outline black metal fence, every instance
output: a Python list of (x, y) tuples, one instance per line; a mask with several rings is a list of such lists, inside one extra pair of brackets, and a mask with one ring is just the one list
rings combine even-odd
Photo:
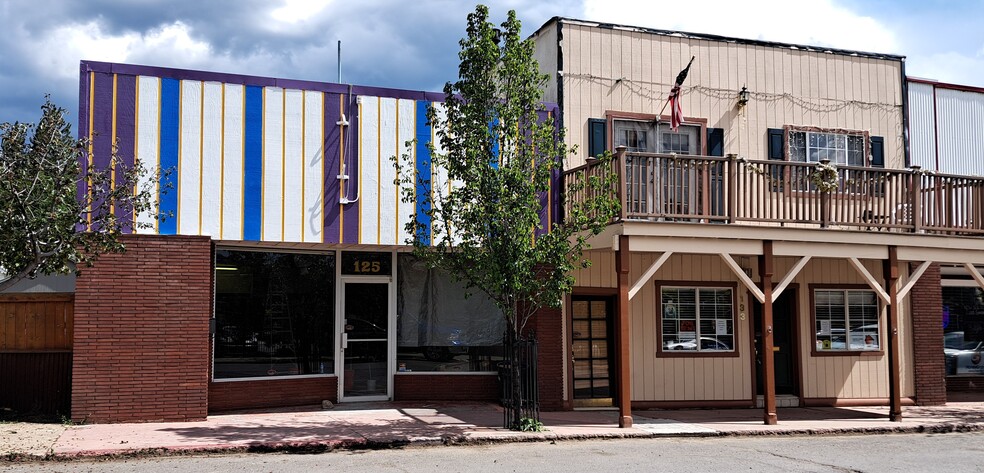
[[(502, 388), (501, 401), (503, 408), (503, 428), (518, 428), (517, 421), (521, 419), (528, 419), (539, 422), (539, 411), (537, 372), (537, 342), (534, 335), (528, 337), (512, 340), (507, 336), (505, 346), (506, 360), (500, 363), (498, 373), (499, 380)], [(519, 370), (519, 389), (514, 389), (514, 366)]]

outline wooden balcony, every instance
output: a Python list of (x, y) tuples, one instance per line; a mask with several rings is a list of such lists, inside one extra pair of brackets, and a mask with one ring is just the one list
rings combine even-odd
[(836, 179), (822, 179), (819, 164), (781, 161), (749, 160), (733, 156), (715, 157), (627, 152), (620, 147), (610, 168), (594, 162), (566, 171), (565, 179), (569, 203), (585, 198), (586, 191), (574, 192), (573, 184), (610, 169), (619, 174), (611, 193), (617, 195), (622, 204), (618, 221), (681, 222), (709, 224), (741, 224), (865, 231), (973, 235), (984, 234), (984, 178), (931, 173), (917, 169), (891, 169), (836, 166)]

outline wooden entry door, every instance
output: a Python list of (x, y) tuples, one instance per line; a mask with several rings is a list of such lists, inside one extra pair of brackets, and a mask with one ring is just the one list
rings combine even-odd
[[(787, 288), (779, 297), (773, 305), (773, 346), (775, 382), (776, 394), (784, 395), (800, 395), (797, 381), (798, 359), (796, 355), (796, 326), (797, 308), (794, 288)], [(762, 335), (760, 321), (762, 305), (756, 301), (754, 305), (754, 324), (755, 328), (757, 393), (763, 394), (764, 390), (761, 365)]]
[(573, 399), (575, 407), (593, 407), (612, 406), (614, 391), (613, 374), (614, 350), (613, 335), (614, 299), (609, 296), (572, 296), (571, 301), (572, 326), (571, 333), (573, 368)]

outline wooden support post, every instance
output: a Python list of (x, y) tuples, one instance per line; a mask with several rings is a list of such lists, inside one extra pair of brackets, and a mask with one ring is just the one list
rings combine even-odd
[(899, 320), (898, 301), (898, 288), (897, 284), (899, 277), (897, 251), (897, 247), (890, 245), (887, 259), (882, 262), (886, 288), (889, 294), (887, 331), (889, 367), (889, 386), (890, 408), (889, 417), (892, 422), (902, 422), (901, 398), (899, 340), (898, 334)]
[(921, 166), (911, 166), (911, 175), (910, 173), (911, 182), (910, 186), (911, 192), (909, 196), (910, 212), (914, 233), (922, 233), (923, 229), (922, 200), (921, 196), (922, 192), (921, 187), (922, 183)]
[(622, 234), (619, 238), (619, 246), (616, 257), (616, 269), (618, 281), (618, 294), (617, 315), (615, 327), (616, 358), (618, 387), (619, 428), (632, 428), (633, 422), (631, 411), (631, 382), (629, 334), (629, 270), (630, 266), (629, 237)]
[(759, 271), (761, 278), (761, 289), (763, 293), (762, 310), (762, 362), (764, 393), (764, 406), (763, 419), (765, 425), (776, 425), (778, 420), (776, 407), (775, 386), (775, 380), (773, 328), (773, 289), (772, 285), (773, 267), (773, 243), (770, 239), (763, 242), (763, 254), (759, 258)]
[(727, 184), (728, 186), (728, 216), (727, 223), (735, 223), (737, 218), (738, 208), (738, 158), (736, 154), (727, 154), (728, 162)]

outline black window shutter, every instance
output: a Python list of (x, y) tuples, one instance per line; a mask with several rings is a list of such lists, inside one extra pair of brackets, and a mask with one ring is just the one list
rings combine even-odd
[(768, 134), (768, 159), (773, 160), (784, 160), (785, 156), (783, 144), (784, 138), (784, 129), (779, 129), (770, 128), (767, 130)]
[(872, 167), (885, 168), (884, 157), (884, 138), (873, 136), (870, 137), (871, 149), (871, 157), (870, 166)]
[(708, 156), (724, 156), (724, 130), (721, 128), (707, 128), (707, 152)]
[(604, 119), (596, 119), (592, 118), (588, 120), (588, 149), (590, 157), (596, 157), (604, 153), (607, 148), (606, 137), (607, 139), (607, 121)]

